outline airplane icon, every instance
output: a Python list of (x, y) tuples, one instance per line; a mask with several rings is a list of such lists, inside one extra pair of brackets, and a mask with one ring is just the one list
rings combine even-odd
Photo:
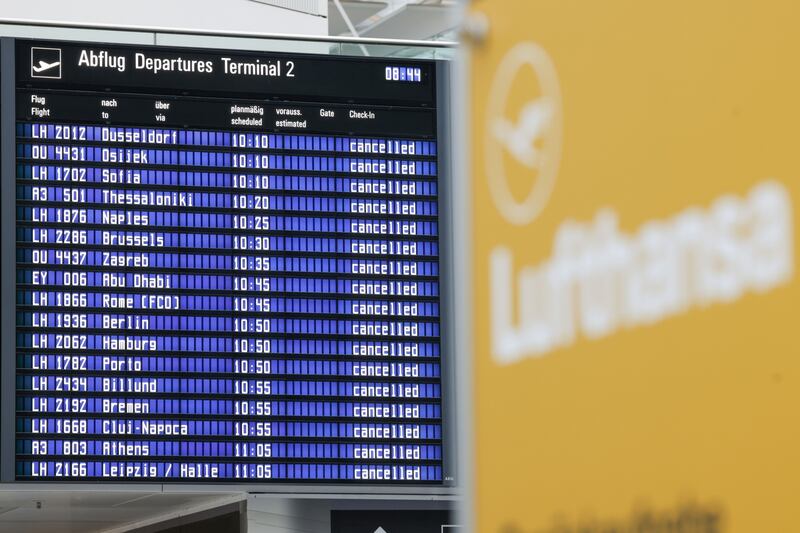
[(55, 67), (60, 65), (61, 61), (57, 61), (50, 63), (45, 62), (40, 60), (38, 66), (32, 66), (33, 71), (37, 74)]
[(62, 75), (62, 53), (61, 49), (57, 48), (31, 47), (31, 78), (61, 79)]
[(555, 113), (554, 105), (547, 97), (542, 97), (529, 103), (521, 110), (519, 119), (516, 125), (505, 118), (496, 118), (493, 125), (492, 132), (495, 137), (514, 157), (521, 164), (532, 169), (541, 168), (543, 156), (540, 149), (536, 146), (536, 142), (544, 136), (550, 124)]

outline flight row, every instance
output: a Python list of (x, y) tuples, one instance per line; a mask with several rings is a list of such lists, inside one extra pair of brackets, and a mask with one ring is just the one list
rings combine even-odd
[(272, 421), (302, 418), (351, 418), (380, 420), (385, 419), (407, 419), (436, 420), (441, 418), (441, 406), (437, 404), (405, 403), (379, 403), (251, 400), (203, 399), (178, 400), (174, 399), (154, 399), (129, 396), (122, 398), (79, 397), (73, 394), (68, 397), (44, 397), (37, 395), (27, 396), (20, 390), (21, 396), (17, 398), (16, 411), (20, 414), (58, 413), (85, 414), (128, 414), (132, 415), (220, 417), (267, 418)]
[[(260, 190), (346, 194), (371, 195), (378, 199), (385, 197), (435, 197), (438, 193), (438, 183), (434, 180), (410, 180), (400, 179), (312, 176), (195, 171), (155, 170), (76, 166), (63, 166), (19, 164), (17, 168), (17, 179), (35, 182), (58, 182), (74, 186), (83, 185), (108, 184), (128, 188), (173, 187), (185, 191), (192, 188), (212, 188), (230, 190)], [(376, 211), (383, 209), (376, 203)], [(352, 212), (345, 209), (339, 212)]]
[[(439, 296), (439, 284), (435, 281), (368, 279), (334, 279), (319, 277), (282, 277), (270, 276), (257, 278), (257, 284), (250, 280), (242, 283), (241, 277), (234, 278), (229, 274), (218, 275), (200, 274), (154, 274), (98, 272), (80, 273), (38, 269), (34, 270), (19, 268), (17, 274), (19, 305), (74, 307), (89, 307), (90, 294), (100, 298), (117, 298), (116, 292), (130, 296), (146, 297), (150, 294), (163, 294), (167, 292), (181, 299), (156, 303), (153, 307), (170, 306), (184, 308), (192, 304), (211, 309), (216, 305), (241, 311), (267, 311), (271, 302), (264, 298), (324, 294), (334, 298), (340, 295), (354, 296), (430, 298)], [(218, 292), (223, 300), (213, 301), (204, 298), (215, 298), (207, 293)], [(252, 297), (245, 295), (251, 288), (260, 295)], [(141, 293), (141, 289), (156, 290), (148, 294)], [(131, 308), (135, 304), (126, 301), (124, 305)], [(188, 301), (186, 297), (197, 297)]]
[(103, 163), (143, 166), (195, 167), (204, 168), (278, 170), (401, 176), (423, 176), (434, 177), (438, 175), (437, 162), (428, 160), (356, 158), (344, 157), (278, 155), (249, 152), (182, 150), (165, 150), (138, 148), (95, 147), (86, 145), (74, 145), (17, 143), (16, 158), (32, 162)]
[(299, 438), (354, 439), (375, 441), (408, 440), (439, 440), (442, 436), (441, 424), (399, 423), (267, 422), (220, 420), (188, 420), (180, 418), (160, 419), (140, 419), (122, 418), (118, 415), (92, 418), (42, 416), (17, 416), (17, 432), (43, 435), (77, 435), (81, 437), (94, 435), (165, 436), (179, 437), (188, 436)]
[(438, 466), (402, 466), (387, 464), (373, 464), (365, 465), (321, 463), (317, 464), (269, 463), (229, 463), (224, 462), (202, 463), (122, 461), (95, 461), (87, 462), (66, 458), (62, 461), (17, 461), (16, 480), (106, 480), (110, 478), (157, 481), (168, 480), (221, 479), (243, 483), (273, 480), (294, 481), (385, 481), (417, 483), (442, 480), (442, 468)]
[(203, 374), (211, 374), (229, 378), (237, 376), (326, 376), (390, 378), (416, 378), (429, 379), (441, 377), (440, 363), (417, 362), (353, 361), (351, 357), (346, 360), (314, 359), (307, 358), (291, 359), (266, 357), (248, 358), (222, 357), (218, 354), (208, 354), (203, 357), (161, 355), (157, 356), (105, 355), (84, 354), (78, 355), (37, 354), (18, 354), (17, 367), (21, 374), (31, 374), (28, 370), (45, 373), (61, 371), (94, 374), (100, 372), (143, 374), (179, 374), (188, 373), (198, 377), (209, 377)]
[(135, 127), (104, 126), (71, 124), (57, 124), (17, 123), (16, 128), (17, 138), (79, 142), (95, 142), (127, 144), (147, 144), (163, 146), (171, 145), (272, 150), (294, 150), (410, 156), (437, 156), (437, 142), (405, 139), (310, 135), (274, 134), (263, 133)]
[(73, 375), (61, 374), (55, 375), (53, 371), (41, 371), (33, 375), (17, 375), (17, 391), (23, 391), (170, 395), (202, 395), (269, 398), (278, 397), (319, 397), (345, 399), (361, 398), (376, 401), (380, 399), (441, 399), (441, 386), (437, 383), (426, 382), (370, 381), (342, 381), (334, 376), (327, 380), (289, 379), (273, 376), (252, 379), (223, 377), (174, 378), (146, 376), (124, 377)]
[[(74, 309), (65, 309), (59, 302), (70, 300), (70, 307), (81, 307), (80, 312), (102, 310), (132, 314), (139, 314), (143, 312), (154, 312), (159, 316), (175, 314), (190, 316), (196, 314), (200, 316), (219, 315), (235, 318), (254, 316), (262, 318), (265, 312), (277, 317), (288, 314), (317, 314), (342, 315), (439, 317), (439, 303), (426, 301), (402, 300), (359, 300), (304, 298), (286, 298), (278, 296), (260, 299), (252, 302), (245, 298), (230, 296), (185, 296), (147, 293), (139, 294), (85, 293), (82, 298), (75, 298), (84, 304), (79, 306), (77, 301), (73, 302), (72, 295), (65, 297), (65, 293), (48, 291), (23, 291), (23, 302), (19, 302), (18, 307), (30, 305), (35, 308), (28, 310), (37, 313), (52, 311), (65, 315)], [(64, 321), (57, 316), (47, 318), (55, 324), (60, 324)], [(25, 317), (24, 322), (31, 321)]]
[(174, 457), (193, 458), (212, 457), (266, 459), (331, 459), (405, 461), (437, 461), (442, 459), (442, 445), (422, 444), (354, 444), (282, 441), (259, 438), (254, 441), (243, 440), (239, 442), (204, 440), (150, 440), (84, 439), (78, 435), (77, 440), (51, 439), (17, 439), (18, 453), (22, 455), (39, 456), (43, 455), (79, 457), (84, 456), (149, 457)]
[[(152, 354), (153, 344), (138, 337), (130, 341), (115, 339), (106, 339), (106, 343), (101, 345), (109, 348), (94, 348), (91, 355), (96, 355), (101, 351), (124, 351), (124, 357), (153, 357), (168, 360), (174, 357), (185, 358), (190, 354), (198, 358), (210, 357), (225, 360), (227, 354), (258, 354), (260, 358), (271, 355), (286, 357), (340, 357), (350, 359), (354, 357), (363, 357), (440, 358), (439, 342), (401, 341), (390, 341), (369, 339), (349, 340), (272, 338), (256, 344), (250, 339), (234, 342), (232, 336), (227, 338), (177, 337), (170, 340), (168, 351)], [(29, 333), (17, 337), (19, 356), (51, 354), (57, 357), (80, 357), (87, 354), (86, 339), (63, 335), (58, 338), (49, 336), (35, 338)], [(118, 355), (105, 353), (101, 356), (115, 357)]]

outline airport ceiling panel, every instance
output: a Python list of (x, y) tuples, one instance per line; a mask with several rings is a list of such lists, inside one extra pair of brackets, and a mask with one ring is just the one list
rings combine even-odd
[(327, 12), (327, 5), (326, 0), (251, 0), (256, 2), (270, 5), (319, 16), (326, 16)]
[[(383, 2), (347, 0), (340, 2), (354, 25), (357, 25), (386, 8), (387, 4)], [(350, 35), (347, 25), (337, 8), (331, 3), (328, 10), (329, 35)]]
[[(455, 27), (457, 14), (456, 4), (447, 1), (419, 2), (400, 0), (379, 2), (373, 1), (342, 0), (341, 4), (360, 37), (399, 39), (413, 39), (424, 40), (433, 38)], [(351, 34), (335, 3), (332, 0), (329, 4), (329, 35), (347, 35)]]

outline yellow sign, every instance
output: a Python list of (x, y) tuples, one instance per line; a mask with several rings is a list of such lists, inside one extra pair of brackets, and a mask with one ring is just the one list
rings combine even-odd
[(486, 18), (488, 31), (469, 45), (470, 167), (470, 323), (464, 331), (474, 355), (473, 492), (475, 530), (482, 533), (663, 532), (675, 533), (800, 531), (800, 284), (796, 269), (797, 209), (800, 204), (800, 3), (793, 0), (717, 0), (656, 3), (639, 1), (473, 0), (472, 16)]

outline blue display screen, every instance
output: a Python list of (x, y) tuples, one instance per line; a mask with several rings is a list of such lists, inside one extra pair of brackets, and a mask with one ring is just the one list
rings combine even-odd
[[(354, 102), (347, 83), (359, 84), (358, 69), (380, 72), (381, 63), (337, 60), (341, 78), (330, 85), (330, 95), (310, 75), (314, 65), (295, 57), (278, 76), (297, 91), (236, 94), (238, 72), (229, 58), (211, 90), (196, 73), (182, 72), (180, 78), (131, 84), (133, 74), (116, 69), (102, 71), (89, 86), (80, 62), (81, 45), (50, 46), (61, 50), (63, 66), (59, 81), (39, 81), (19, 64), (16, 135), (16, 347), (16, 480), (440, 483), (444, 480), (440, 275), (439, 153), (434, 93), (409, 93), (407, 101), (393, 88)], [(386, 81), (432, 82), (429, 67), (386, 67)], [(196, 64), (215, 68), (222, 56), (210, 52)], [(18, 59), (31, 56), (30, 44), (18, 43)], [(108, 55), (134, 54), (134, 49), (118, 47)], [(171, 52), (147, 49), (152, 56)]]
[(387, 66), (385, 69), (385, 80), (390, 81), (412, 82), (421, 83), (422, 81), (422, 70), (420, 67), (402, 66)]

